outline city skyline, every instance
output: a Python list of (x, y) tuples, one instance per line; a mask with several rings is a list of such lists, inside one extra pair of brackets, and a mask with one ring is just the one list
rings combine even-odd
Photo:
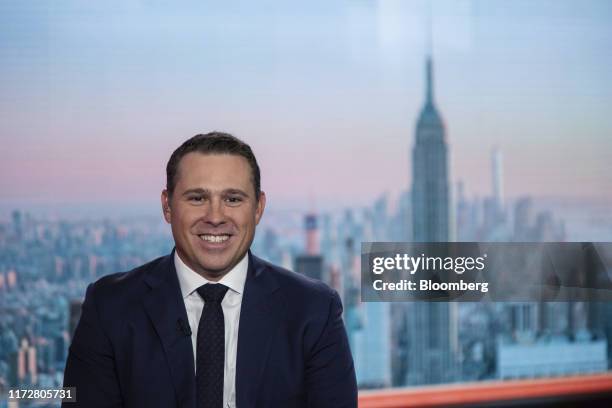
[[(321, 207), (370, 202), (385, 191), (397, 197), (411, 182), (409, 151), (423, 88), (422, 61), (425, 55), (426, 2), (376, 2), (288, 5), (271, 2), (233, 6), (191, 4), (184, 8), (157, 3), (135, 2), (87, 6), (75, 1), (49, 6), (25, 2), (3, 4), (0, 81), (4, 91), (0, 99), (0, 133), (6, 142), (1, 153), (0, 183), (5, 207), (13, 203), (54, 204), (135, 203), (151, 202), (153, 212), (165, 180), (164, 167), (170, 152), (191, 134), (217, 129), (232, 131), (252, 144), (262, 166), (262, 186), (279, 207), (306, 207), (312, 200)], [(463, 179), (468, 196), (491, 194), (489, 165), (491, 149), (497, 147), (504, 153), (504, 193), (509, 200), (528, 195), (612, 202), (610, 153), (612, 125), (605, 110), (612, 100), (609, 47), (612, 40), (612, 7), (607, 2), (528, 2), (434, 1), (432, 7), (439, 102), (448, 126), (451, 186)]]
[[(604, 111), (612, 97), (608, 83), (612, 75), (599, 70), (612, 62), (602, 51), (612, 38), (612, 29), (605, 27), (612, 5), (593, 0), (585, 10), (568, 2), (508, 2), (432, 1), (433, 37), (425, 50), (428, 7), (424, 1), (371, 1), (334, 4), (282, 5), (275, 1), (234, 6), (192, 4), (193, 14), (153, 0), (90, 5), (71, 0), (53, 7), (28, 3), (0, 5), (0, 32), (0, 55), (10, 62), (0, 67), (0, 83), (9, 93), (0, 96), (0, 132), (8, 141), (0, 152), (0, 281), (0, 405), (11, 387), (55, 388), (61, 385), (67, 352), (87, 285), (107, 274), (130, 269), (172, 250), (172, 231), (160, 215), (159, 194), (165, 182), (164, 166), (170, 152), (198, 126), (231, 131), (252, 145), (262, 168), (262, 185), (270, 204), (251, 246), (252, 252), (271, 262), (326, 283), (340, 296), (360, 390), (433, 384), (607, 372), (612, 365), (612, 307), (591, 302), (550, 303), (402, 303), (362, 302), (360, 295), (361, 243), (378, 241), (561, 242), (577, 239), (609, 241), (612, 234), (612, 194), (607, 133), (612, 129)], [(592, 61), (555, 66), (569, 58), (577, 45)], [(563, 159), (575, 154), (574, 167)]]

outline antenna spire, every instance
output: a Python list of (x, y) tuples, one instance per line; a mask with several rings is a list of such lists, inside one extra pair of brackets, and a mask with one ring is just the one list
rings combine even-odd
[(429, 58), (432, 58), (433, 54), (433, 18), (432, 1), (427, 2), (428, 7), (427, 7), (426, 30), (426, 53)]
[(427, 41), (426, 48), (427, 46), (426, 55), (426, 104), (433, 105), (433, 27), (432, 6), (432, 2), (428, 2), (427, 15)]

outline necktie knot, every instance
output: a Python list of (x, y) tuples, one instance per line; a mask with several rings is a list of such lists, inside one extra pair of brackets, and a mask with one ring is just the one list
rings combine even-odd
[(209, 284), (211, 283), (200, 286), (197, 290), (198, 294), (203, 298), (205, 302), (209, 302), (220, 303), (223, 299), (228, 289), (228, 287), (224, 285), (220, 284)]

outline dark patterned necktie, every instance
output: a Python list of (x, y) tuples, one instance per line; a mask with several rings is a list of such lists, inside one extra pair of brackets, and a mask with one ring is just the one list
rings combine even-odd
[(197, 408), (222, 408), (223, 402), (224, 370), (225, 355), (224, 326), (224, 317), (221, 302), (229, 288), (221, 284), (205, 284), (197, 289), (198, 294), (203, 298), (205, 303), (199, 323), (197, 337), (196, 366)]

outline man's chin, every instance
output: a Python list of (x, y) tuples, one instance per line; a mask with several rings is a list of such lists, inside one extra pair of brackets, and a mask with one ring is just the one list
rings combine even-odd
[(233, 266), (230, 262), (216, 263), (208, 263), (200, 263), (201, 267), (198, 269), (198, 273), (207, 279), (212, 280), (219, 280), (231, 270)]

